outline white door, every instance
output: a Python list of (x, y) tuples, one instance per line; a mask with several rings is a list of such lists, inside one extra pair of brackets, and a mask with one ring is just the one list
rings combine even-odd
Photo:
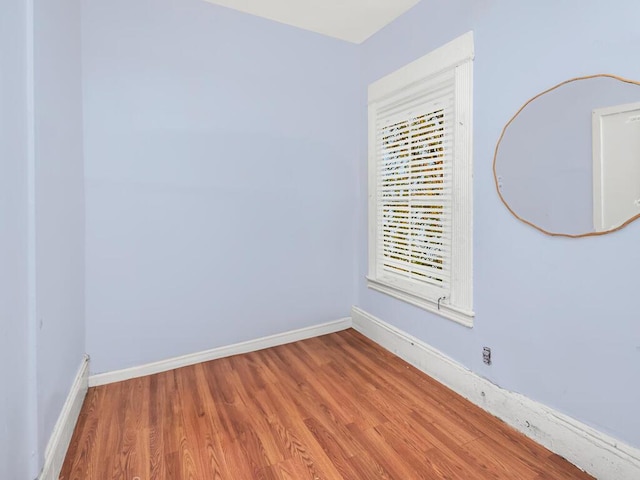
[(619, 226), (631, 218), (640, 214), (640, 103), (624, 105), (593, 110), (593, 147), (594, 167), (593, 171), (594, 189), (594, 226), (596, 231), (605, 231)]

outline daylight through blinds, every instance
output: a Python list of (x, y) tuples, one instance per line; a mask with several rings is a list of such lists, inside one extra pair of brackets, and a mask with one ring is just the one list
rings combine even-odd
[(448, 288), (450, 277), (452, 181), (451, 177), (452, 143), (453, 82), (447, 81), (435, 88), (431, 88), (428, 95), (411, 97), (405, 101), (394, 102), (388, 109), (380, 108), (376, 129), (376, 145), (378, 172), (377, 194), (379, 227), (378, 232), (378, 266), (386, 272), (420, 281), (443, 288)]

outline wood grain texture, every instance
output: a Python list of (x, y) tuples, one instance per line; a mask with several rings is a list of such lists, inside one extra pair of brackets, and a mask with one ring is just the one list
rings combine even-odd
[(351, 329), (341, 332), (247, 354), (225, 358), (133, 380), (91, 388), (87, 395), (59, 478), (64, 480), (207, 480), (430, 479), (532, 479), (593, 479), (583, 472)]

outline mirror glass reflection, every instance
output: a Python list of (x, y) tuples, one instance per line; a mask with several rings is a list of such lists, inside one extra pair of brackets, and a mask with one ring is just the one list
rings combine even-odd
[[(594, 233), (594, 187), (593, 122), (594, 110), (640, 102), (640, 86), (637, 82), (607, 75), (598, 75), (570, 80), (542, 93), (526, 103), (507, 125), (497, 146), (494, 162), (494, 172), (499, 193), (506, 205), (518, 218), (547, 233), (571, 236), (579, 236)], [(640, 140), (640, 121), (627, 134)], [(640, 190), (640, 177), (637, 182)]]

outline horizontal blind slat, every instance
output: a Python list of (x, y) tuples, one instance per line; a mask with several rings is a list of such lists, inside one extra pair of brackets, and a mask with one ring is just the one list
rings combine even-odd
[(387, 257), (380, 260), (380, 261), (387, 265), (388, 265), (405, 270), (408, 273), (416, 272), (425, 275), (429, 275), (444, 280), (449, 272), (446, 268), (427, 267), (423, 267), (414, 265), (408, 266), (407, 262), (398, 261), (393, 258)]
[(382, 257), (385, 258), (394, 258), (396, 262), (402, 263), (407, 265), (411, 265), (410, 268), (419, 267), (420, 265), (443, 269), (443, 263), (444, 255), (438, 255), (429, 256), (425, 255), (417, 255), (409, 254), (405, 252), (397, 250), (386, 250)]
[(401, 265), (397, 265), (391, 262), (382, 264), (385, 269), (394, 273), (405, 277), (439, 286), (444, 288), (448, 286), (448, 281), (446, 277), (450, 274), (445, 271), (445, 275), (439, 275), (434, 272), (421, 272), (408, 270)]

